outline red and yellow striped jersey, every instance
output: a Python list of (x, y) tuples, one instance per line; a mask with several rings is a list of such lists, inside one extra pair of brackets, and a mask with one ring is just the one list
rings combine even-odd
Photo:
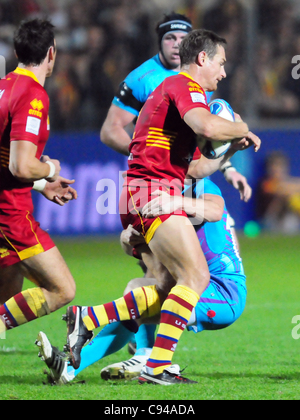
[(43, 152), (44, 148), (49, 136), (49, 121), (48, 117), (49, 103), (49, 98), (44, 88), (42, 87), (33, 73), (25, 69), (18, 68), (13, 72), (9, 73), (6, 77), (0, 80), (0, 203), (2, 209), (24, 209), (32, 211), (33, 207), (31, 197), (31, 191), (33, 183), (22, 183), (14, 177), (9, 170), (10, 146), (11, 141), (25, 140), (34, 143), (37, 147), (36, 157), (39, 159)]
[(150, 95), (140, 113), (130, 147), (129, 166), (127, 173), (127, 182), (137, 178), (148, 181), (153, 180), (166, 181), (179, 180), (180, 188), (183, 184), (189, 163), (193, 156), (196, 146), (196, 136), (192, 129), (184, 122), (183, 118), (187, 111), (197, 107), (202, 107), (208, 110), (205, 93), (199, 84), (197, 83), (186, 73), (180, 73), (165, 79)]

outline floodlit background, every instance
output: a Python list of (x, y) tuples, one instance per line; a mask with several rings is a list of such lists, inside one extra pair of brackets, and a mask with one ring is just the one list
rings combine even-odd
[[(0, 0), (0, 55), (6, 58), (6, 72), (13, 70), (17, 64), (13, 53), (12, 38), (15, 27), (23, 18), (47, 16), (56, 27), (56, 37), (59, 52), (54, 74), (45, 84), (50, 97), (51, 136), (46, 151), (49, 155), (60, 159), (63, 167), (62, 175), (76, 177), (76, 186), (80, 193), (78, 201), (61, 209), (36, 196), (36, 214), (43, 227), (58, 235), (97, 234), (118, 233), (121, 227), (115, 204), (119, 188), (119, 172), (126, 170), (126, 159), (99, 142), (99, 131), (118, 85), (130, 71), (158, 52), (155, 24), (167, 13), (174, 11), (188, 15), (191, 19), (195, 29), (201, 27), (213, 30), (228, 40), (226, 69), (227, 78), (221, 82), (215, 96), (227, 100), (249, 125), (253, 131), (262, 137), (262, 149), (257, 155), (250, 151), (238, 153), (233, 159), (234, 166), (246, 176), (255, 193), (248, 204), (242, 203), (237, 192), (227, 184), (222, 175), (217, 174), (212, 177), (221, 188), (228, 202), (228, 206), (238, 229), (244, 229), (249, 221), (259, 222), (261, 228), (274, 230), (274, 211), (281, 222), (275, 221), (275, 230), (293, 234), (299, 232), (300, 187), (295, 187), (289, 196), (275, 190), (280, 176), (287, 178), (287, 173), (300, 178), (298, 159), (300, 152), (299, 139), (300, 87), (300, 4), (297, 0), (65, 0)], [(274, 150), (288, 158), (283, 173), (274, 180), (263, 184), (261, 196), (261, 179), (265, 173), (265, 160)], [(264, 220), (266, 203), (276, 199)], [(112, 180), (116, 187), (111, 189), (109, 181), (99, 184), (104, 179)]]

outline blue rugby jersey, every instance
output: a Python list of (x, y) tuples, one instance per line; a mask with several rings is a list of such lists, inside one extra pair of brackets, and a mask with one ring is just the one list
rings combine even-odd
[[(138, 116), (140, 110), (146, 101), (149, 95), (168, 77), (178, 74), (178, 72), (170, 69), (165, 68), (160, 59), (158, 53), (155, 56), (146, 61), (130, 73), (121, 84), (119, 92), (113, 99), (112, 103), (117, 106), (137, 116)], [(206, 92), (207, 100), (209, 101), (213, 92)]]
[[(232, 235), (228, 219), (228, 212), (225, 204), (223, 215), (221, 220), (217, 222), (206, 222), (197, 230), (197, 234), (212, 277), (214, 276), (231, 279), (239, 283), (245, 283), (246, 278), (241, 258), (237, 249), (235, 241)], [(210, 180), (206, 178), (205, 179), (198, 181), (194, 188), (194, 192), (197, 198), (198, 197), (205, 193), (218, 195), (222, 196), (220, 189)]]

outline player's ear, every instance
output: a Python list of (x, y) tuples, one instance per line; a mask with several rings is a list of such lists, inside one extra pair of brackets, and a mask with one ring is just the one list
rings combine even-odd
[(50, 63), (50, 61), (54, 59), (54, 48), (55, 47), (51, 46), (48, 51), (48, 63)]
[(196, 60), (196, 64), (197, 64), (202, 67), (207, 59), (207, 55), (205, 51), (202, 51), (197, 55)]
[(52, 59), (52, 62), (55, 58), (56, 52), (56, 41), (54, 38), (54, 42), (53, 45), (49, 47), (48, 54), (48, 62), (49, 64)]

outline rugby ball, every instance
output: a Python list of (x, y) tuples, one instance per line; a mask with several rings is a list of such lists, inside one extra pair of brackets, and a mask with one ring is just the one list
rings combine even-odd
[[(211, 141), (204, 139), (200, 141), (199, 149), (200, 147), (201, 152), (206, 158), (211, 159), (216, 159), (224, 155), (227, 151), (231, 145), (231, 141), (226, 141), (222, 142), (218, 141)], [(229, 103), (222, 99), (215, 99), (208, 104), (212, 114), (217, 115), (221, 117), (230, 121), (235, 121), (234, 113)]]

